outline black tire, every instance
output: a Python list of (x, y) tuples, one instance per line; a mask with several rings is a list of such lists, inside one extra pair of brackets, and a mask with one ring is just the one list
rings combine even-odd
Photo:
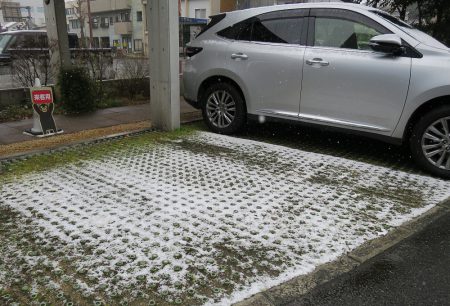
[[(441, 132), (444, 132), (443, 124), (438, 123), (441, 119), (447, 118), (448, 126), (450, 123), (450, 105), (444, 105), (432, 110), (422, 116), (414, 126), (409, 140), (411, 153), (413, 158), (423, 169), (432, 174), (441, 178), (450, 179), (450, 169), (445, 169), (445, 167), (449, 161), (450, 157), (450, 135), (447, 135), (447, 145), (443, 142), (440, 147), (437, 140), (431, 140), (426, 137), (426, 145), (431, 145), (434, 149), (428, 149), (430, 154), (436, 150), (445, 149), (448, 150), (444, 155), (443, 165), (438, 166), (438, 162), (440, 155), (429, 157), (435, 160), (430, 161), (426, 155), (422, 146), (422, 142), (429, 127), (437, 123), (437, 129)], [(437, 145), (436, 149), (433, 147)], [(447, 129), (450, 129), (449, 125)], [(433, 133), (432, 133), (434, 135), (438, 135)]]
[[(241, 130), (245, 125), (247, 116), (246, 112), (246, 108), (244, 100), (241, 94), (237, 88), (231, 84), (224, 82), (219, 82), (221, 83), (216, 83), (207, 88), (202, 98), (201, 102), (203, 117), (204, 121), (211, 131), (212, 130), (214, 132), (228, 135), (233, 134)], [(232, 98), (234, 102), (234, 112), (231, 112), (234, 116), (230, 123), (225, 126), (220, 126), (218, 122), (214, 122), (210, 115), (213, 111), (211, 109), (211, 104), (208, 110), (208, 102), (214, 93), (219, 94), (224, 92), (228, 94)], [(231, 118), (230, 113), (226, 113), (226, 118), (228, 119), (223, 119), (225, 124), (229, 122), (224, 121)]]

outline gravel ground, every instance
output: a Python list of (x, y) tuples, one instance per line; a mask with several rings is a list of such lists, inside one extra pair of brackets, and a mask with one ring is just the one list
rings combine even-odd
[(450, 183), (428, 177), (355, 160), (253, 141), (201, 132), (182, 131), (177, 133), (150, 133), (146, 135), (80, 149), (74, 149), (7, 165), (4, 169), (0, 191), (0, 292), (4, 301), (24, 303), (78, 304), (189, 305), (212, 304), (226, 305), (297, 276), (311, 272), (319, 265), (333, 260), (369, 240), (385, 234), (391, 229), (421, 214), (450, 196)]

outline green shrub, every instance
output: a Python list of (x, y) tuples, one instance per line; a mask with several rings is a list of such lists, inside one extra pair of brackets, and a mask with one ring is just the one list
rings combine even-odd
[(20, 120), (27, 118), (29, 118), (32, 116), (33, 112), (30, 106), (24, 105), (18, 105), (12, 104), (14, 105), (9, 105), (4, 107), (0, 105), (0, 123), (4, 122)]
[(58, 83), (60, 91), (61, 105), (65, 112), (70, 113), (82, 113), (95, 110), (96, 106), (95, 85), (85, 70), (81, 68), (75, 67), (73, 68), (66, 68), (62, 69), (58, 77)]

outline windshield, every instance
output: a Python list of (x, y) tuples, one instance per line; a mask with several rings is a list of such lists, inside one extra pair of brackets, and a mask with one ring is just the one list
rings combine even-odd
[(382, 11), (375, 10), (371, 12), (379, 16), (398, 27), (404, 32), (418, 41), (426, 45), (437, 48), (443, 49), (447, 49), (447, 46), (437, 40), (431, 36), (419, 30), (397, 18)]
[(10, 40), (10, 39), (12, 35), (8, 35), (5, 34), (1, 35), (0, 36), (0, 53), (2, 53), (4, 49), (7, 45)]

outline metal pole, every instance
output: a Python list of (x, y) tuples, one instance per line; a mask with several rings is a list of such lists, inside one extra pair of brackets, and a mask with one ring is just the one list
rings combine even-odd
[(28, 12), (27, 27), (28, 30), (31, 30), (31, 22), (32, 18), (31, 13), (31, 8), (32, 7), (28, 6), (26, 8)]

